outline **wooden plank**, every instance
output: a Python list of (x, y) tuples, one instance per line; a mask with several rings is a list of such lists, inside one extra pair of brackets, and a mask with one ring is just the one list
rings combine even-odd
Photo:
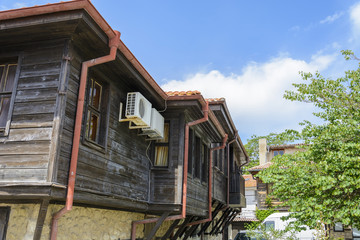
[(17, 86), (17, 90), (31, 89), (40, 88), (53, 88), (58, 86), (59, 84), (59, 74), (55, 74), (53, 75), (38, 76), (32, 77), (26, 77), (20, 78)]
[(21, 115), (36, 114), (34, 115), (41, 114), (51, 113), (53, 114), (55, 110), (55, 101), (53, 100), (51, 101), (32, 102), (28, 102), (16, 103), (14, 106), (13, 116)]
[(0, 142), (7, 142), (5, 143), (12, 142), (35, 141), (50, 140), (51, 140), (52, 130), (52, 128), (47, 127), (49, 128), (32, 128), (14, 129), (10, 129), (9, 135), (8, 138), (0, 138)]
[(47, 173), (47, 169), (0, 169), (0, 182), (45, 182)]
[(43, 141), (37, 142), (33, 141), (35, 142), (23, 142), (20, 144), (17, 142), (11, 142), (4, 144), (0, 144), (0, 156), (7, 155), (16, 155), (25, 153), (31, 155), (38, 155), (49, 154), (49, 150), (50, 142), (48, 141)]
[(25, 154), (21, 155), (20, 154), (16, 155), (1, 155), (0, 160), (0, 168), (46, 168), (48, 164), (48, 155), (29, 155)]
[(33, 102), (40, 101), (45, 101), (56, 100), (56, 99), (58, 92), (57, 88), (49, 88), (45, 89), (37, 89), (25, 90), (21, 90), (17, 91), (17, 94), (15, 100), (16, 103), (21, 102), (28, 102), (35, 101)]

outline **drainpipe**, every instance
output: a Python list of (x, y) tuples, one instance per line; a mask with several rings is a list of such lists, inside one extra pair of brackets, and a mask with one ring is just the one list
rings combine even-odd
[[(184, 154), (183, 181), (182, 186), (183, 184), (182, 191), (182, 211), (180, 215), (176, 215), (168, 217), (163, 221), (182, 219), (186, 218), (186, 212), (187, 190), (188, 167), (188, 161), (189, 139), (189, 128), (192, 126), (208, 121), (209, 106), (208, 102), (204, 101), (201, 95), (196, 95), (189, 97), (184, 98), (181, 96), (177, 96), (169, 97), (169, 99), (176, 100), (185, 100), (196, 99), (200, 101), (202, 105), (202, 110), (204, 115), (203, 118), (190, 122), (185, 125), (185, 133)], [(161, 218), (149, 218), (151, 219), (146, 219), (132, 222), (131, 236), (131, 240), (136, 240), (136, 225), (156, 222)]]
[(83, 114), (84, 102), (87, 79), (88, 72), (88, 68), (97, 65), (115, 60), (118, 47), (120, 43), (120, 32), (115, 31), (115, 36), (109, 40), (110, 54), (106, 56), (101, 57), (89, 60), (82, 63), (82, 69), (80, 79), (80, 83), (78, 97), (77, 109), (75, 122), (72, 152), (70, 163), (68, 183), (67, 194), (66, 200), (65, 207), (53, 215), (52, 221), (51, 232), (51, 240), (56, 240), (57, 236), (58, 225), (58, 221), (61, 217), (72, 209), (73, 204), (75, 181), (80, 141), (81, 130)]
[(217, 150), (224, 149), (226, 145), (226, 142), (228, 138), (228, 136), (226, 133), (223, 139), (223, 142), (221, 146), (215, 147), (210, 149), (209, 164), (209, 175), (208, 194), (208, 202), (209, 210), (208, 208), (209, 213), (209, 217), (206, 219), (201, 220), (192, 222), (186, 225), (190, 226), (208, 222), (211, 221), (212, 221), (212, 164), (213, 158), (212, 160), (213, 152)]

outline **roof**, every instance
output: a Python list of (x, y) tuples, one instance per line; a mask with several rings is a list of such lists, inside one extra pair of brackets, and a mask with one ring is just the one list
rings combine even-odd
[(300, 143), (296, 144), (291, 144), (275, 145), (271, 145), (269, 146), (269, 150), (283, 149), (288, 148), (296, 148), (298, 146), (304, 145), (303, 143)]
[(255, 179), (252, 178), (254, 177), (250, 174), (248, 175), (243, 175), (243, 177), (245, 180), (245, 188), (256, 187), (256, 183), (257, 183)]
[(208, 101), (210, 103), (221, 103), (225, 102), (225, 98), (207, 98), (206, 101)]
[(267, 162), (267, 163), (260, 165), (255, 166), (250, 168), (250, 169), (247, 170), (250, 172), (254, 171), (252, 172), (259, 171), (265, 169), (269, 167), (274, 163), (272, 162)]
[[(90, 1), (91, 0), (75, 0), (71, 1), (61, 2), (43, 5), (37, 5), (32, 7), (28, 7), (3, 11), (0, 11), (0, 21), (30, 17), (54, 13), (59, 12), (64, 12), (76, 10), (85, 10), (108, 37), (110, 40), (116, 37), (116, 33), (101, 15)], [(127, 59), (141, 75), (160, 96), (164, 99), (168, 97), (166, 94), (147, 71), (135, 57), (125, 44), (121, 40), (118, 48), (120, 52), (124, 54)]]
[(197, 90), (192, 91), (190, 90), (188, 91), (168, 91), (165, 93), (169, 96), (186, 96), (197, 95), (201, 95), (201, 92)]

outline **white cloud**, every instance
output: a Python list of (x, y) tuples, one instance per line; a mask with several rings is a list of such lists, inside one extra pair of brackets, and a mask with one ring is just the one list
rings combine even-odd
[(244, 67), (240, 75), (235, 74), (225, 75), (219, 71), (214, 70), (204, 73), (197, 73), (189, 76), (183, 81), (175, 80), (169, 81), (161, 87), (166, 91), (183, 90), (199, 90), (206, 98), (219, 97), (225, 97), (228, 107), (240, 133), (246, 138), (253, 134), (267, 134), (270, 132), (278, 132), (288, 128), (297, 128), (299, 122), (310, 117), (313, 110), (312, 106), (302, 103), (293, 102), (283, 99), (284, 90), (292, 89), (292, 83), (300, 81), (299, 71), (312, 72), (324, 70), (335, 60), (335, 55), (323, 55), (317, 54), (312, 57), (310, 62), (294, 59), (287, 56), (281, 56), (272, 59), (264, 63), (257, 63), (253, 62)]
[(21, 8), (28, 7), (28, 5), (26, 3), (22, 2), (17, 2), (13, 4), (13, 8)]
[(338, 19), (339, 18), (345, 13), (343, 12), (338, 12), (340, 13), (336, 13), (330, 16), (328, 16), (324, 19), (320, 21), (320, 24), (331, 23)]
[[(350, 8), (350, 18), (352, 25), (353, 36), (354, 38), (358, 38), (360, 35), (360, 2), (354, 5)], [(352, 40), (354, 40), (353, 38)]]

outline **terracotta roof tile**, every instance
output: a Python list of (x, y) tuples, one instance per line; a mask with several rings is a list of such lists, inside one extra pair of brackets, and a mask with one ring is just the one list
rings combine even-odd
[(292, 144), (276, 145), (270, 145), (269, 148), (271, 150), (279, 149), (292, 148), (296, 148), (294, 147), (305, 145), (302, 143), (298, 143), (296, 144)]
[(201, 92), (196, 90), (194, 91), (169, 91), (165, 93), (169, 96), (184, 96), (197, 95), (201, 95)]
[(225, 98), (221, 97), (223, 98), (209, 98), (205, 99), (206, 101), (211, 102), (224, 102), (225, 100)]
[(254, 177), (251, 175), (243, 175), (243, 177), (245, 180), (245, 188), (248, 187), (256, 187), (256, 180), (252, 178)]
[(273, 164), (273, 162), (268, 162), (266, 163), (261, 165), (255, 166), (247, 170), (250, 172), (253, 171), (259, 171), (267, 168)]

